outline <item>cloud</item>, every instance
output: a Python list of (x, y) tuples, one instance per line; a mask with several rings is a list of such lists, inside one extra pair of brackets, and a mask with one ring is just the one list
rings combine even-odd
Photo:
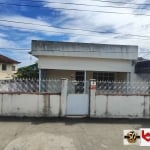
[[(0, 24), (2, 27), (3, 30), (3, 26), (7, 28), (12, 27), (17, 30), (19, 31), (23, 31), (33, 33), (42, 33), (46, 35), (61, 35), (64, 33), (59, 33), (59, 32), (63, 31), (53, 27), (52, 24), (46, 22), (41, 20), (39, 20), (36, 18), (27, 17), (18, 15), (7, 16), (1, 15), (0, 17), (0, 21), (1, 20), (6, 20), (7, 21), (1, 21), (0, 22)], [(7, 20), (10, 21), (11, 22), (6, 22), (8, 21)], [(14, 21), (16, 22), (13, 22)], [(21, 23), (22, 22), (24, 23)]]
[[(44, 7), (44, 9), (34, 9), (34, 13), (31, 15), (27, 13), (30, 8), (18, 11), (16, 8), (14, 9), (15, 13), (1, 13), (0, 19), (29, 23), (37, 24), (38, 25), (16, 23), (0, 21), (0, 25), (5, 25), (0, 27), (0, 46), (6, 46), (23, 48), (27, 48), (31, 46), (31, 40), (33, 39), (65, 41), (80, 42), (86, 42), (108, 44), (138, 45), (140, 47), (140, 51), (139, 56), (143, 55), (141, 51), (146, 51), (150, 50), (149, 40), (141, 40), (140, 37), (132, 36), (127, 34), (144, 35), (149, 36), (150, 30), (150, 25), (149, 20), (150, 16), (137, 16), (133, 14), (138, 13), (143, 13), (148, 14), (149, 10), (142, 12), (142, 9), (136, 5), (123, 4), (115, 3), (103, 2), (91, 0), (82, 1), (76, 0), (70, 0), (69, 3), (75, 3), (102, 6), (109, 6), (126, 7), (128, 8), (95, 7), (97, 6), (88, 7), (81, 5), (66, 5), (53, 3), (43, 2), (37, 4)], [(23, 56), (23, 65), (26, 65), (37, 60), (26, 53), (21, 54), (13, 53), (15, 57)], [(77, 9), (81, 10), (102, 11), (109, 11), (113, 12), (129, 13), (127, 14), (118, 14), (97, 12), (97, 13), (92, 12), (88, 11), (72, 11), (60, 9), (55, 8)], [(148, 3), (148, 1), (143, 0), (139, 0), (135, 2), (134, 0), (123, 0), (120, 2), (130, 3)], [(67, 28), (72, 28), (77, 30), (70, 30), (60, 29), (53, 27), (47, 27), (50, 26), (57, 26)], [(137, 10), (129, 8), (128, 7), (133, 7), (138, 8)], [(120, 34), (112, 34), (111, 32), (122, 33)], [(83, 31), (85, 30), (91, 30), (97, 32)], [(14, 28), (5, 27), (3, 26), (11, 26)], [(57, 0), (57, 2), (62, 2), (61, 0)], [(68, 0), (64, 0), (63, 2), (68, 2)], [(26, 11), (26, 15), (22, 11)], [(110, 0), (116, 2), (116, 0)], [(35, 16), (32, 15), (36, 14)], [(99, 33), (104, 32), (106, 33)], [(51, 0), (48, 1), (51, 2)]]
[[(140, 37), (132, 36), (122, 36), (128, 34), (140, 35), (144, 35), (149, 36), (150, 31), (150, 27), (149, 20), (150, 16), (143, 16), (133, 15), (136, 13), (140, 13), (141, 9), (140, 8), (135, 11), (135, 9), (130, 9), (133, 8), (131, 7), (138, 8), (137, 5), (122, 4), (114, 3), (107, 3), (90, 0), (87, 0), (85, 4), (92, 5), (97, 5), (104, 6), (108, 5), (115, 6), (121, 6), (128, 7), (123, 9), (119, 8), (112, 8), (102, 7), (104, 8), (93, 7), (79, 6), (81, 5), (76, 6), (72, 5), (72, 6), (68, 5), (49, 3), (43, 3), (44, 7), (49, 7), (49, 9), (54, 9), (59, 7), (63, 8), (80, 9), (106, 11), (111, 11), (125, 13), (130, 13), (125, 15), (121, 14), (114, 14), (100, 13), (95, 13), (88, 11), (86, 12), (80, 11), (58, 10), (64, 15), (61, 17), (69, 20), (62, 24), (63, 27), (77, 28), (88, 29), (98, 31), (105, 31), (106, 27), (108, 27), (106, 31), (114, 31), (123, 34), (123, 35), (104, 34), (100, 34), (96, 33), (96, 34), (91, 33), (96, 36), (95, 37), (91, 36), (80, 36), (78, 35), (74, 36), (70, 36), (70, 37), (69, 41), (88, 42), (101, 43), (114, 44), (118, 44), (137, 45), (141, 48), (143, 48), (150, 49), (149, 40), (141, 40)], [(128, 1), (125, 0), (120, 2), (131, 3), (137, 3), (143, 4), (147, 2), (143, 0), (137, 1), (130, 0)], [(71, 0), (70, 3), (85, 3), (80, 1)], [(80, 31), (72, 31), (72, 33), (82, 33), (84, 33)], [(150, 12), (148, 10), (141, 13), (146, 13)], [(63, 2), (60, 0), (58, 0), (59, 3)], [(69, 2), (66, 0), (62, 1), (65, 2)], [(128, 37), (130, 39), (125, 39)], [(88, 34), (91, 34), (89, 31)], [(116, 2), (115, 0), (113, 1)]]

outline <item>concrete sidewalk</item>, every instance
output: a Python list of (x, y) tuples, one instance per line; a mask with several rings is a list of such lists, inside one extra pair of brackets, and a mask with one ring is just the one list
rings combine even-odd
[(128, 146), (123, 146), (123, 130), (126, 129), (150, 128), (150, 120), (141, 120), (119, 119), (80, 119), (48, 118), (0, 118), (0, 150), (108, 150), (106, 149), (115, 150), (142, 150), (149, 149), (150, 147)]

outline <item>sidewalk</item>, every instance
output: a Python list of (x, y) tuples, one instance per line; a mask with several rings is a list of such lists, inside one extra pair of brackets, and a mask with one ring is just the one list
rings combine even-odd
[(0, 150), (59, 150), (108, 150), (106, 149), (115, 150), (142, 150), (149, 149), (149, 147), (129, 146), (123, 146), (123, 129), (136, 129), (150, 127), (150, 120), (143, 120), (113, 119), (75, 119), (66, 118), (68, 119), (60, 118), (62, 119), (56, 118), (57, 119), (51, 118), (23, 118), (25, 119), (17, 118), (0, 118)]

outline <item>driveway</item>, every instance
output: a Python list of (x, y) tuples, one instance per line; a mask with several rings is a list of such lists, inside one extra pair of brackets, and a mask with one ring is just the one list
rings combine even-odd
[(150, 127), (150, 120), (142, 120), (120, 119), (82, 119), (46, 118), (0, 118), (0, 150), (108, 150), (106, 149), (113, 150), (142, 150), (149, 149), (150, 147), (130, 146), (123, 146), (123, 129), (137, 129), (146, 127)]

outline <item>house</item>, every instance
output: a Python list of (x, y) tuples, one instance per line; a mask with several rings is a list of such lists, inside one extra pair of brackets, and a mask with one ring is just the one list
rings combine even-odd
[(17, 61), (7, 57), (3, 55), (0, 55), (0, 80), (5, 80), (12, 79), (14, 74), (17, 72), (17, 64), (21, 63)]
[(32, 49), (31, 54), (38, 58), (38, 66), (40, 70), (40, 78), (49, 78), (54, 79), (67, 78), (71, 80), (76, 80), (80, 81), (92, 79), (108, 81), (125, 81), (132, 82), (142, 80), (139, 75), (135, 72), (135, 66), (138, 56), (138, 46), (126, 45), (120, 45), (100, 44), (86, 43), (64, 42), (46, 41), (32, 40)]

